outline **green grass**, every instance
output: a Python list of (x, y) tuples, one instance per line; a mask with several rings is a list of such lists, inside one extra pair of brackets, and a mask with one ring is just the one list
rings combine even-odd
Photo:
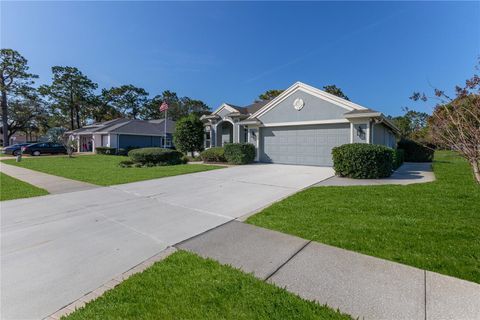
[(169, 256), (166, 260), (157, 263), (142, 273), (134, 275), (112, 290), (108, 291), (101, 297), (65, 318), (69, 320), (84, 319), (283, 319), (352, 319), (348, 316), (343, 315), (324, 306), (303, 299), (282, 289), (261, 281), (252, 276), (230, 267), (222, 265), (212, 260), (207, 260), (190, 253), (181, 251)]
[(39, 196), (49, 194), (46, 190), (36, 187), (27, 183), (11, 177), (3, 173), (0, 173), (0, 201)]
[(203, 165), (199, 164), (149, 167), (150, 168), (122, 168), (118, 166), (118, 162), (129, 159), (127, 157), (119, 156), (97, 155), (89, 156), (77, 156), (71, 159), (67, 156), (49, 157), (36, 157), (25, 159), (18, 163), (13, 160), (2, 160), (6, 163), (50, 174), (99, 185), (106, 186), (165, 177), (210, 170), (222, 168), (218, 166)]
[(404, 186), (396, 185), (336, 187), (316, 187), (305, 190), (267, 208), (258, 214), (249, 218), (247, 222), (252, 224), (339, 247), (433, 271), (480, 283), (480, 186), (475, 184), (470, 167), (462, 158), (451, 152), (437, 152), (433, 166), (437, 181), (429, 183)]

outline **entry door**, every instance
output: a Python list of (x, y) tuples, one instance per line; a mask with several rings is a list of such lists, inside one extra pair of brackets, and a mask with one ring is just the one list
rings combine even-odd
[(333, 147), (348, 143), (350, 142), (350, 128), (349, 124), (329, 124), (327, 125), (293, 126), (281, 127), (267, 127), (261, 128), (260, 153), (260, 162), (306, 165), (331, 166), (332, 162), (331, 151)]

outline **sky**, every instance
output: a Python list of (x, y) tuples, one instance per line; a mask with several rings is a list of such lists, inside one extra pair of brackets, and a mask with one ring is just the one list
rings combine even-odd
[(223, 102), (246, 106), (267, 89), (286, 89), (297, 80), (319, 88), (331, 84), (339, 86), (354, 102), (390, 115), (400, 115), (404, 106), (427, 112), (431, 111), (431, 106), (412, 102), (409, 98), (414, 90), (432, 93), (434, 87), (450, 90), (473, 75), (480, 55), (480, 2), (14, 2), (0, 1), (0, 47), (16, 49), (28, 60), (31, 72), (40, 75), (37, 84), (49, 83), (51, 79), (51, 67), (55, 65), (75, 66), (102, 88), (130, 84), (145, 88), (152, 97), (164, 90), (172, 90), (183, 96), (202, 100), (214, 110)]

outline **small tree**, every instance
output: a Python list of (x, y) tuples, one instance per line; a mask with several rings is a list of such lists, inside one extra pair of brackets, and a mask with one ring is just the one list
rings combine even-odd
[(46, 135), (49, 141), (52, 142), (56, 143), (61, 144), (66, 148), (68, 156), (71, 158), (76, 147), (76, 143), (73, 139), (65, 137), (65, 132), (66, 134), (67, 129), (60, 127), (54, 127), (49, 129), (46, 133)]
[[(471, 79), (467, 80), (464, 87), (457, 86), (455, 97), (450, 97), (443, 91), (435, 89), (435, 96), (439, 101), (434, 110), (429, 122), (430, 132), (433, 141), (442, 146), (450, 148), (459, 152), (471, 165), (476, 182), (480, 183), (480, 76), (474, 75)], [(416, 101), (417, 100), (427, 101), (426, 95), (416, 92), (411, 98)]]
[(174, 141), (176, 148), (185, 153), (190, 152), (192, 156), (195, 151), (199, 151), (203, 150), (204, 140), (204, 127), (202, 122), (195, 114), (191, 114), (183, 118), (182, 118), (176, 122), (176, 125), (174, 137)]

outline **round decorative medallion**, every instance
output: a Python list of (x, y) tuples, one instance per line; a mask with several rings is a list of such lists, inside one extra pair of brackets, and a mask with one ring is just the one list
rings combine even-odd
[(294, 100), (293, 105), (296, 110), (299, 111), (303, 108), (305, 103), (304, 103), (303, 99), (299, 98), (298, 98)]

